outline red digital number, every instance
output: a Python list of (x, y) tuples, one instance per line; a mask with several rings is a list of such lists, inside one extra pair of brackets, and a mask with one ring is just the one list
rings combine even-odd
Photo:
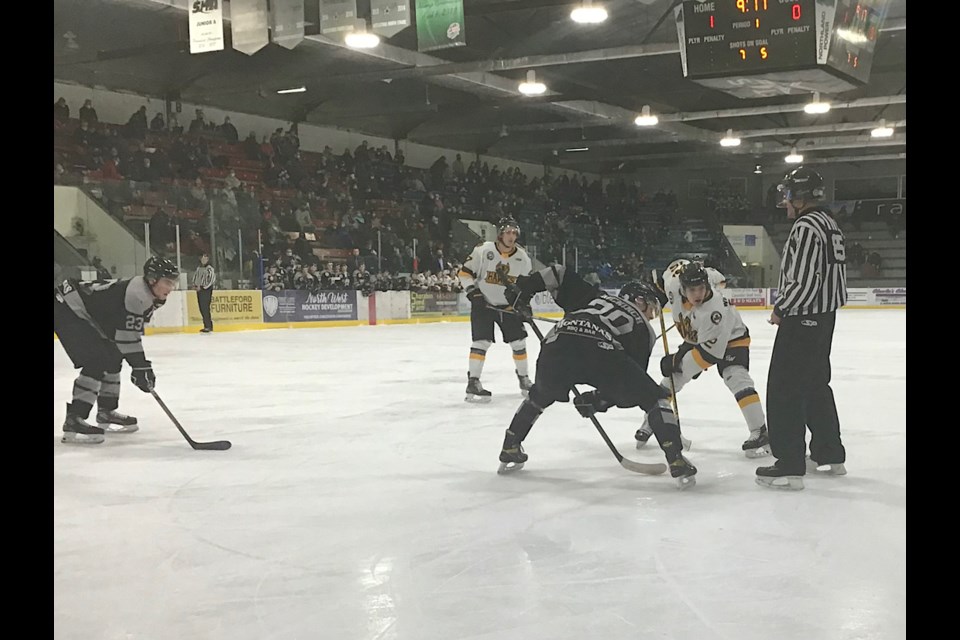
[(712, 14), (709, 18), (710, 26), (711, 29), (715, 28), (715, 18)]
[(792, 20), (800, 20), (801, 16), (801, 5), (797, 3), (792, 5), (792, 10), (791, 8), (792, 16)]

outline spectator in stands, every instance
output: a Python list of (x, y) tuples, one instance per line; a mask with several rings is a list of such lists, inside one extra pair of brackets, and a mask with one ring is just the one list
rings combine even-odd
[(284, 280), (283, 275), (278, 272), (278, 267), (276, 263), (270, 263), (267, 268), (267, 272), (264, 277), (264, 281), (263, 290), (268, 291), (280, 291), (284, 290)]
[(183, 128), (180, 124), (177, 115), (171, 112), (168, 123), (168, 128), (171, 133), (175, 135), (181, 135), (183, 132)]
[(232, 144), (236, 144), (239, 140), (238, 132), (234, 125), (230, 122), (230, 117), (226, 116), (223, 123), (220, 127), (220, 131), (228, 143)]
[(202, 109), (195, 109), (195, 118), (191, 122), (189, 126), (188, 132), (192, 134), (197, 133), (201, 133), (206, 127), (206, 122), (204, 118), (204, 114)]
[(314, 291), (318, 288), (319, 283), (315, 280), (314, 275), (310, 272), (309, 265), (301, 265), (300, 272), (294, 277), (294, 287), (299, 290)]
[(444, 256), (442, 249), (438, 248), (435, 253), (432, 259), (431, 259), (425, 263), (424, 268), (439, 274), (444, 271), (450, 269), (450, 262)]
[(92, 145), (95, 135), (88, 122), (86, 121), (81, 121), (79, 127), (74, 134), (77, 144), (85, 148), (93, 146)]
[(251, 131), (243, 142), (243, 150), (247, 159), (253, 161), (259, 161), (265, 159), (261, 152), (259, 142), (258, 144), (255, 132)]
[(242, 183), (236, 175), (234, 170), (230, 168), (228, 175), (224, 179), (224, 183), (225, 187), (235, 190), (239, 189), (242, 185)]
[(82, 122), (86, 122), (91, 125), (98, 123), (98, 117), (96, 111), (92, 105), (91, 99), (86, 99), (79, 111), (79, 120)]
[(876, 272), (877, 276), (882, 275), (882, 258), (880, 254), (875, 250), (869, 253), (866, 260), (867, 264), (871, 265)]
[(339, 282), (338, 273), (332, 262), (328, 262), (325, 267), (320, 273), (320, 287), (324, 290), (330, 290), (335, 288), (335, 283)]
[(190, 190), (190, 194), (193, 199), (195, 207), (205, 209), (207, 205), (208, 199), (202, 180), (198, 176), (195, 180), (193, 185)]
[(165, 129), (165, 124), (163, 114), (158, 111), (153, 118), (150, 123), (150, 131), (155, 132), (161, 132)]
[(138, 110), (131, 115), (126, 124), (126, 133), (128, 137), (136, 139), (144, 139), (148, 126), (146, 111), (146, 106), (141, 106)]
[(352, 272), (352, 281), (354, 288), (361, 289), (369, 282), (372, 276), (370, 272), (366, 268), (364, 263), (360, 262), (358, 268)]
[(354, 150), (354, 156), (355, 166), (368, 165), (371, 161), (368, 144), (368, 140), (363, 140), (359, 146)]
[(358, 269), (360, 264), (363, 263), (363, 259), (360, 255), (360, 250), (356, 247), (352, 249), (351, 254), (347, 259), (347, 266), (348, 270), (352, 273)]
[(863, 247), (860, 243), (855, 241), (847, 249), (847, 260), (849, 265), (853, 267), (859, 267), (865, 262), (865, 251)]
[(464, 178), (465, 172), (464, 165), (460, 154), (458, 152), (452, 165), (452, 171), (453, 175), (459, 179)]
[(54, 119), (64, 122), (70, 119), (70, 109), (64, 97), (60, 97), (55, 104), (54, 111)]
[(165, 250), (175, 242), (175, 228), (169, 215), (165, 212), (163, 208), (159, 207), (150, 219), (149, 224), (151, 239), (151, 244), (153, 248), (161, 248)]
[(345, 263), (340, 263), (337, 267), (337, 274), (339, 279), (338, 288), (343, 289), (349, 289), (353, 288), (352, 284), (351, 275)]

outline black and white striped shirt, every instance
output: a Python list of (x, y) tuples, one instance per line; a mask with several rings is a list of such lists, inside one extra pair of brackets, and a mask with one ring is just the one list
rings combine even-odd
[(212, 287), (216, 280), (214, 270), (212, 266), (209, 264), (205, 266), (199, 266), (193, 278), (193, 285), (198, 287), (201, 289), (208, 289)]
[(831, 216), (823, 210), (812, 209), (797, 218), (789, 234), (782, 256), (778, 295), (774, 308), (779, 317), (818, 314), (834, 311), (844, 305), (847, 299), (844, 236)]

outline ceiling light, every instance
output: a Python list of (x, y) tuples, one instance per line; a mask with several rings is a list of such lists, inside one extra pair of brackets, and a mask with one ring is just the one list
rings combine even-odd
[(788, 163), (794, 164), (803, 162), (803, 155), (798, 153), (796, 147), (793, 147), (790, 154), (785, 157), (785, 161)]
[(537, 82), (534, 70), (528, 70), (526, 76), (526, 81), (519, 84), (518, 89), (522, 94), (528, 96), (540, 95), (546, 92), (546, 85), (540, 82)]
[(732, 129), (728, 129), (725, 137), (720, 140), (721, 146), (726, 147), (730, 147), (739, 146), (741, 142), (740, 138), (734, 136)]
[(762, 174), (762, 168), (760, 164), (756, 164), (753, 173), (758, 174)]
[(635, 124), (638, 126), (655, 126), (659, 121), (657, 116), (651, 114), (650, 105), (644, 105), (639, 116), (635, 120)]
[(306, 92), (305, 86), (299, 86), (301, 87), (279, 90), (275, 93), (279, 94), (284, 94), (301, 93)]
[(891, 127), (887, 126), (885, 120), (881, 119), (879, 122), (878, 126), (871, 131), (871, 137), (877, 138), (886, 137), (891, 137), (895, 130)]
[(821, 102), (819, 92), (815, 92), (812, 101), (804, 106), (804, 111), (809, 114), (822, 114), (826, 113), (830, 110), (831, 106), (829, 102)]
[(569, 148), (564, 151), (568, 152), (582, 152), (589, 151), (589, 147), (580, 147), (578, 148)]
[(361, 26), (346, 34), (345, 38), (345, 42), (348, 47), (358, 49), (369, 49), (378, 46), (380, 42), (379, 36), (374, 33), (367, 32), (364, 26)]
[(570, 15), (571, 19), (578, 23), (587, 24), (593, 24), (600, 23), (606, 20), (608, 16), (606, 9), (602, 6), (594, 6), (591, 0), (585, 0), (580, 6), (572, 10)]

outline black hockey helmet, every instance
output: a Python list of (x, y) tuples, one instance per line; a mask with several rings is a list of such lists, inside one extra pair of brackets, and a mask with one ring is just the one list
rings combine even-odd
[(497, 226), (497, 236), (501, 235), (505, 230), (509, 228), (513, 228), (517, 230), (518, 236), (520, 232), (520, 227), (517, 221), (512, 217), (503, 217), (498, 220)]
[(618, 295), (619, 298), (626, 300), (639, 306), (638, 302), (643, 301), (648, 307), (654, 304), (656, 311), (655, 315), (659, 314), (661, 309), (665, 305), (667, 300), (665, 294), (655, 286), (643, 281), (635, 280), (626, 283), (621, 289)]
[(143, 269), (143, 274), (145, 279), (155, 281), (161, 278), (166, 278), (175, 280), (179, 278), (179, 270), (173, 262), (165, 258), (155, 256), (148, 259), (145, 263)]
[(803, 167), (798, 167), (784, 177), (777, 187), (779, 196), (777, 204), (777, 208), (786, 208), (788, 202), (797, 199), (802, 199), (807, 202), (818, 201), (824, 199), (824, 179), (817, 171)]
[(709, 278), (705, 269), (701, 263), (697, 262), (690, 262), (682, 267), (678, 275), (681, 288), (683, 290), (702, 285), (709, 287)]

